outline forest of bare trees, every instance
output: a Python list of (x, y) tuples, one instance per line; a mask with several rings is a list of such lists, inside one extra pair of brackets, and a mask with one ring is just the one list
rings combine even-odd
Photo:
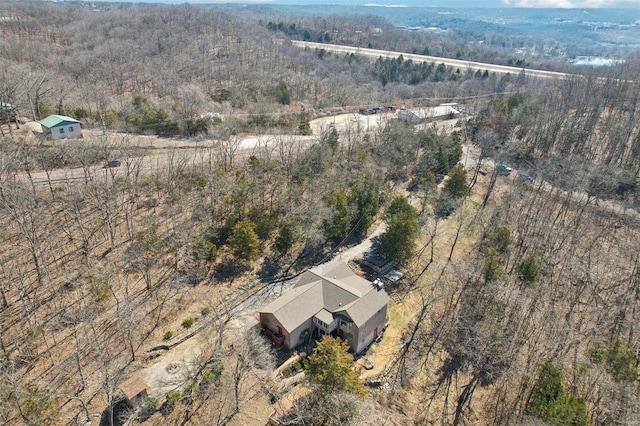
[[(389, 80), (380, 68), (352, 55), (345, 57), (293, 48), (284, 32), (271, 30), (261, 16), (243, 18), (211, 8), (110, 4), (100, 4), (99, 10), (71, 5), (8, 3), (3, 8), (2, 42), (3, 70), (0, 100), (15, 106), (22, 117), (41, 119), (52, 113), (72, 115), (91, 127), (119, 129), (141, 133), (193, 134), (207, 131), (202, 119), (216, 114), (226, 117), (239, 110), (246, 114), (241, 126), (260, 129), (266, 126), (289, 130), (297, 128), (301, 119), (314, 111), (333, 107), (364, 106), (377, 103), (390, 104), (400, 99), (437, 98), (443, 100), (500, 91), (495, 80), (472, 79), (466, 70), (421, 70), (416, 81)], [(313, 23), (315, 30), (335, 34), (336, 41), (346, 41), (349, 35), (362, 34), (376, 41), (376, 47), (400, 49), (408, 36), (373, 17), (357, 19), (331, 17)], [(445, 38), (432, 41), (433, 55), (449, 49)], [(371, 28), (384, 27), (383, 34), (373, 33)], [(391, 41), (380, 44), (380, 36)]]
[[(640, 416), (638, 311), (640, 294), (639, 149), (638, 60), (560, 81), (414, 65), (403, 60), (375, 61), (292, 47), (287, 37), (341, 40), (369, 35), (367, 28), (384, 28), (388, 49), (412, 37), (376, 18), (299, 18), (257, 15), (184, 5), (12, 3), (0, 4), (0, 102), (14, 106), (22, 124), (5, 123), (0, 138), (0, 356), (0, 418), (4, 424), (120, 424), (123, 418), (150, 424), (231, 424), (264, 399), (269, 407), (282, 407), (289, 394), (274, 384), (272, 347), (258, 335), (247, 333), (234, 309), (255, 291), (273, 286), (332, 255), (341, 246), (362, 240), (384, 219), (390, 230), (374, 243), (403, 266), (405, 283), (394, 291), (387, 341), (394, 350), (381, 374), (357, 392), (299, 394), (292, 407), (314, 414), (289, 412), (287, 424), (485, 424), (632, 425)], [(321, 113), (353, 112), (366, 105), (423, 105), (457, 100), (468, 109), (451, 133), (435, 124), (414, 127), (387, 116), (373, 129), (309, 125)], [(148, 399), (136, 413), (120, 410), (120, 384), (175, 349), (193, 344), (196, 349), (187, 377), (167, 392)], [(56, 142), (41, 140), (22, 125), (54, 112), (80, 118), (86, 131), (83, 139)], [(246, 134), (268, 134), (267, 139), (248, 148), (240, 143)], [(491, 166), (504, 161), (517, 170), (503, 177)], [(431, 54), (450, 45), (434, 37)], [(101, 167), (113, 157), (121, 160), (118, 168)], [(461, 166), (476, 151), (479, 162)], [(265, 424), (269, 415), (251, 421)]]

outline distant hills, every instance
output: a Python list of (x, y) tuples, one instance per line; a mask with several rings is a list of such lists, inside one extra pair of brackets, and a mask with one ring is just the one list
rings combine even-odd
[[(586, 55), (624, 57), (637, 54), (640, 49), (640, 8), (563, 9), (500, 7), (504, 5), (498, 0), (488, 0), (473, 2), (474, 7), (466, 7), (471, 1), (459, 0), (445, 6), (433, 7), (420, 6), (394, 7), (337, 4), (330, 7), (319, 5), (299, 5), (275, 4), (263, 6), (288, 11), (295, 14), (318, 15), (330, 14), (343, 16), (364, 15), (378, 15), (396, 26), (410, 29), (436, 31), (442, 33), (453, 31), (465, 33), (468, 40), (473, 39), (482, 43), (488, 43), (491, 38), (512, 38), (505, 43), (527, 48), (537, 43), (533, 40), (546, 40), (545, 45), (555, 45), (561, 49), (550, 55), (574, 57)], [(301, 0), (276, 0), (282, 2), (292, 2)], [(334, 0), (347, 2), (350, 0)]]
[(458, 8), (494, 8), (505, 7), (505, 4), (500, 0), (451, 0), (447, 1), (439, 0), (428, 0), (424, 1), (420, 0), (277, 0), (267, 3), (280, 4), (296, 5), (307, 4), (311, 5), (316, 4), (332, 5), (330, 4), (341, 5), (373, 5), (391, 7), (398, 7), (402, 6), (413, 7), (435, 7)]
[[(285, 5), (321, 5), (364, 6), (368, 5), (390, 7), (435, 7), (458, 8), (491, 8), (510, 7), (499, 0), (429, 0), (425, 1), (417, 0), (193, 0), (188, 2), (191, 4), (227, 4), (231, 3), (244, 4), (262, 4)], [(156, 3), (175, 4), (184, 3), (180, 0), (136, 0), (132, 3)], [(129, 2), (129, 0), (112, 0), (115, 2)]]

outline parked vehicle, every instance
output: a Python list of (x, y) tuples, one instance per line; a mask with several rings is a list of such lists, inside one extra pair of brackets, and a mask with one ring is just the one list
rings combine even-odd
[(395, 106), (386, 106), (384, 107), (377, 106), (366, 109), (364, 107), (363, 109), (359, 109), (359, 113), (363, 115), (371, 115), (380, 113), (384, 111), (388, 112), (390, 111), (391, 112), (395, 111)]
[(501, 163), (497, 165), (497, 171), (499, 175), (507, 176), (510, 175), (513, 170), (511, 167), (510, 167), (505, 163)]
[(518, 175), (520, 178), (528, 180), (529, 182), (533, 182), (535, 178), (532, 176), (522, 172), (521, 171)]
[(103, 168), (111, 168), (118, 167), (121, 165), (121, 161), (119, 160), (109, 160), (104, 164)]

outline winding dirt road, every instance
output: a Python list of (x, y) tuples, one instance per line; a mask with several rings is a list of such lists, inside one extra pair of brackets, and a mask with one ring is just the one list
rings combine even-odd
[[(120, 167), (105, 168), (100, 164), (92, 165), (86, 168), (80, 167), (31, 172), (31, 177), (35, 185), (45, 185), (87, 180), (109, 179), (135, 169), (139, 173), (167, 169), (172, 161), (195, 166), (211, 162), (216, 155), (213, 151), (223, 149), (232, 149), (234, 159), (246, 159), (262, 150), (275, 150), (278, 145), (283, 144), (288, 146), (295, 145), (297, 149), (304, 149), (318, 141), (320, 136), (334, 126), (340, 135), (350, 132), (369, 132), (396, 118), (396, 112), (388, 112), (374, 115), (342, 114), (314, 119), (310, 123), (313, 136), (289, 135), (246, 135), (232, 142), (233, 147), (222, 148), (221, 142), (211, 140), (189, 143), (177, 138), (173, 147), (167, 139), (162, 139), (163, 147), (154, 147), (154, 154), (130, 159), (131, 164), (127, 165), (123, 159)], [(430, 107), (413, 110), (418, 114), (435, 116), (441, 113), (441, 107)], [(453, 128), (457, 119), (434, 122), (444, 128)], [(28, 176), (21, 174), (18, 179), (26, 180)], [(153, 141), (148, 141), (149, 146), (154, 146)]]

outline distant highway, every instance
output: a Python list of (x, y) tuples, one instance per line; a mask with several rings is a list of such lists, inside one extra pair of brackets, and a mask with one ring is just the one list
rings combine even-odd
[(424, 62), (438, 64), (443, 63), (448, 66), (465, 70), (469, 69), (493, 72), (503, 74), (509, 73), (517, 75), (523, 71), (526, 76), (549, 78), (563, 79), (575, 76), (574, 74), (524, 68), (461, 60), (439, 57), (414, 54), (392, 51), (380, 50), (340, 45), (291, 40), (293, 45), (304, 48), (323, 49), (327, 51), (339, 53), (351, 53), (359, 55), (371, 57), (396, 58), (401, 55), (406, 59), (410, 59), (415, 62)]

